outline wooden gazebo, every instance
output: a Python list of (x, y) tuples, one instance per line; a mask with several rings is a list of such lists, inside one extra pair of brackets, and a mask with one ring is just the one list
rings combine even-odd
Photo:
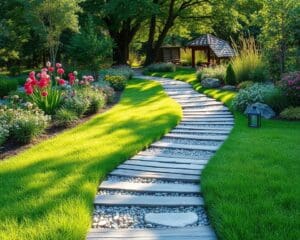
[(159, 62), (166, 62), (179, 63), (180, 61), (180, 52), (181, 46), (177, 45), (162, 45), (164, 46), (160, 47), (159, 54)]
[(219, 64), (221, 59), (227, 59), (232, 57), (235, 55), (234, 51), (227, 41), (218, 38), (210, 34), (205, 34), (195, 39), (187, 44), (187, 47), (191, 49), (192, 53), (192, 67), (196, 67), (195, 58), (195, 51), (205, 51), (207, 56), (207, 65), (211, 65), (211, 60), (216, 60), (216, 63)]

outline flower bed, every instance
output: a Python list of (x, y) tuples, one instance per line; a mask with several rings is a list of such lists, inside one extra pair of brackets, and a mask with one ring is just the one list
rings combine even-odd
[(110, 103), (114, 102), (115, 94), (113, 88), (106, 86), (100, 86), (92, 84), (95, 79), (91, 76), (84, 76), (80, 79), (77, 78), (78, 74), (76, 71), (66, 74), (61, 64), (57, 63), (54, 68), (49, 61), (47, 67), (42, 69), (40, 73), (30, 72), (28, 77), (24, 85), (24, 90), (26, 94), (13, 95), (6, 98), (6, 105), (0, 105), (1, 116), (0, 117), (0, 150), (5, 151), (13, 145), (19, 146), (23, 144), (28, 144), (35, 138), (44, 133), (46, 129), (52, 129), (50, 132), (55, 128), (63, 128), (72, 126), (82, 118), (90, 115), (96, 113)]

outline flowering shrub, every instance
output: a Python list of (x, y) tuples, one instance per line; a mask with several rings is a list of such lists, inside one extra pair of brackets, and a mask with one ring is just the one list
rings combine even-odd
[(66, 127), (70, 126), (78, 120), (76, 113), (74, 113), (74, 112), (64, 108), (60, 108), (56, 113), (54, 119), (55, 117), (55, 124), (58, 126)]
[(41, 134), (47, 126), (49, 121), (49, 117), (44, 115), (40, 110), (35, 109), (31, 111), (22, 109), (7, 109), (3, 108), (5, 109), (0, 109), (0, 122), (6, 123), (7, 129), (9, 133), (8, 137), (13, 141), (17, 143), (21, 143), (22, 144), (30, 142), (33, 138)]
[(299, 106), (300, 104), (300, 71), (296, 72), (294, 72), (286, 74), (282, 77), (281, 83), (280, 83), (291, 105), (295, 106)]
[(106, 99), (106, 102), (109, 103), (113, 103), (115, 100), (115, 92), (113, 88), (108, 86), (104, 86), (104, 87), (99, 88), (103, 93)]
[(285, 109), (280, 113), (280, 117), (284, 119), (291, 120), (300, 120), (300, 107), (290, 107)]
[(42, 69), (40, 73), (30, 72), (29, 76), (24, 85), (25, 92), (38, 107), (43, 110), (46, 114), (53, 115), (62, 103), (64, 92), (63, 90), (68, 87), (70, 88), (76, 85), (88, 85), (95, 80), (92, 76), (83, 76), (82, 80), (76, 79), (77, 73), (76, 71), (72, 72), (68, 74), (68, 81), (63, 78), (65, 71), (60, 63), (56, 63), (54, 68), (49, 61), (47, 63), (47, 67)]
[(236, 110), (243, 111), (244, 111), (249, 104), (252, 104), (258, 102), (264, 103), (268, 105), (274, 109), (272, 110), (278, 111), (282, 110), (287, 104), (283, 95), (282, 91), (277, 87), (272, 84), (261, 84), (257, 83), (245, 89), (241, 89), (233, 101), (233, 106)]
[(226, 74), (226, 66), (222, 65), (218, 65), (214, 67), (205, 67), (198, 70), (196, 74), (199, 81), (203, 80), (205, 78), (216, 78), (223, 82), (224, 82)]

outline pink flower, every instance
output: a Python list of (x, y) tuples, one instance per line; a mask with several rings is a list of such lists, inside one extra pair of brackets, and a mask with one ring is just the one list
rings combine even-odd
[(48, 94), (48, 92), (46, 91), (44, 91), (40, 94), (44, 97), (46, 97)]
[(65, 71), (64, 70), (63, 68), (58, 68), (57, 71), (58, 74), (63, 75)]
[(29, 73), (29, 76), (31, 79), (35, 78), (35, 72), (33, 71)]
[(63, 67), (62, 66), (62, 64), (60, 63), (56, 63), (56, 67), (59, 68)]
[(49, 67), (48, 70), (50, 72), (54, 72), (55, 68), (54, 70), (54, 67)]
[(49, 70), (46, 68), (42, 68), (41, 72), (42, 71), (43, 72), (47, 72)]
[(58, 82), (59, 85), (65, 85), (66, 83), (67, 82), (63, 79), (59, 79)]
[(76, 77), (75, 77), (74, 73), (70, 73), (68, 74), (69, 80), (70, 85), (74, 85)]

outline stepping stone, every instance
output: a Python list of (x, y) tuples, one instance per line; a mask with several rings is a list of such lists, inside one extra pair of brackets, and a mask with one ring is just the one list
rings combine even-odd
[[(176, 152), (175, 154), (171, 153), (162, 152), (156, 153), (154, 153), (150, 151), (148, 153), (147, 149), (148, 150), (147, 148), (146, 150), (139, 153), (139, 155), (149, 156), (162, 157), (172, 158), (177, 157)], [(207, 156), (207, 154), (204, 156), (195, 156), (189, 155), (188, 157), (194, 158), (196, 160), (204, 160), (208, 161), (209, 160), (211, 156)], [(184, 158), (187, 156), (182, 157)], [(151, 148), (152, 147), (148, 148), (151, 149)], [(186, 150), (189, 151), (191, 150)], [(168, 150), (170, 150), (169, 148)], [(211, 154), (213, 154), (212, 152)], [(209, 153), (208, 155), (210, 155)]]
[(149, 178), (167, 180), (174, 180), (192, 182), (199, 182), (200, 176), (198, 176), (202, 173), (200, 173), (197, 175), (192, 175), (182, 174), (176, 173), (178, 174), (171, 173), (151, 172), (131, 170), (121, 169), (116, 169), (110, 173), (110, 175), (121, 176), (132, 177), (145, 178)]
[(209, 117), (213, 118), (217, 118), (232, 117), (232, 115), (227, 111), (225, 112), (218, 112), (214, 113), (216, 112), (211, 113), (207, 112), (197, 113), (193, 112), (187, 113), (184, 114), (184, 118), (192, 118), (197, 117), (202, 118), (200, 117), (204, 118)]
[(172, 168), (170, 165), (169, 168), (156, 167), (142, 166), (130, 165), (122, 164), (120, 165), (119, 165), (117, 169), (137, 170), (140, 171), (156, 172), (161, 173), (173, 173), (177, 174), (178, 173), (182, 174), (197, 175), (200, 173), (200, 170), (192, 170), (188, 169)]
[(185, 122), (230, 122), (234, 123), (233, 118), (228, 118), (230, 117), (226, 118), (222, 117), (218, 118), (200, 117), (185, 117), (182, 119), (182, 123)]
[(171, 196), (169, 197), (165, 196), (143, 195), (97, 195), (95, 199), (94, 204), (99, 205), (103, 205), (126, 206), (133, 206), (131, 205), (140, 206), (164, 206), (168, 207), (168, 206), (172, 207), (177, 206), (202, 206), (203, 204), (203, 199), (200, 197), (175, 197)]
[(193, 108), (197, 107), (212, 106), (222, 106), (224, 105), (218, 102), (204, 102), (202, 103), (193, 103), (187, 104), (189, 103), (183, 104), (185, 103), (181, 104), (180, 104), (182, 108)]
[(117, 182), (105, 181), (100, 184), (100, 189), (105, 190), (121, 190), (137, 192), (156, 192), (177, 193), (200, 193), (200, 189), (199, 185), (195, 184), (182, 184), (176, 183), (172, 184), (154, 183), (146, 183), (124, 182)]
[(182, 149), (195, 150), (212, 151), (216, 151), (219, 147), (219, 146), (201, 145), (196, 145), (188, 144), (190, 145), (184, 144), (178, 144), (166, 142), (156, 142), (150, 145), (154, 147), (165, 148), (169, 148)]
[(229, 131), (233, 128), (229, 127), (224, 127), (204, 126), (200, 127), (194, 126), (178, 125), (178, 127), (174, 128), (174, 130), (177, 129), (182, 129), (197, 130), (214, 130), (218, 131), (218, 130), (230, 132)]
[(198, 222), (198, 215), (194, 212), (185, 212), (183, 213), (146, 213), (144, 218), (146, 223), (161, 225), (171, 227), (184, 227)]
[(167, 163), (176, 163), (195, 164), (205, 164), (209, 161), (205, 159), (200, 160), (200, 159), (181, 158), (171, 157), (164, 157), (144, 155), (141, 153), (131, 158), (133, 160), (147, 161), (151, 161)]
[(197, 108), (183, 109), (183, 113), (192, 113), (190, 112), (194, 113), (207, 112), (211, 112), (209, 113), (213, 112), (215, 113), (227, 111), (229, 110), (225, 107), (221, 106), (219, 107), (209, 107)]
[(193, 134), (195, 135), (189, 134), (178, 134), (168, 133), (170, 134), (166, 134), (165, 137), (174, 138), (186, 139), (201, 140), (221, 141), (224, 141), (227, 137), (228, 136), (224, 136), (216, 135), (217, 136), (209, 135), (199, 135)]
[(201, 134), (215, 134), (219, 136), (220, 134), (228, 136), (227, 135), (229, 134), (230, 130), (223, 130), (225, 131), (219, 130), (197, 130), (181, 129), (174, 129), (169, 133), (179, 133), (183, 134), (190, 133), (195, 133), (192, 135)]
[(186, 169), (199, 170), (203, 169), (203, 165), (196, 164), (198, 165), (192, 164), (174, 163), (165, 163), (149, 161), (130, 160), (128, 160), (121, 165), (125, 165), (142, 166), (156, 167), (161, 168), (167, 168)]
[(210, 226), (197, 226), (199, 227), (175, 228), (164, 228), (156, 229), (158, 228), (138, 229), (116, 229), (118, 230), (110, 229), (103, 229), (99, 228), (91, 229), (87, 237), (87, 240), (218, 240), (214, 232)]
[(222, 122), (216, 121), (218, 122), (206, 121), (182, 121), (179, 126), (182, 125), (233, 125), (233, 122)]

